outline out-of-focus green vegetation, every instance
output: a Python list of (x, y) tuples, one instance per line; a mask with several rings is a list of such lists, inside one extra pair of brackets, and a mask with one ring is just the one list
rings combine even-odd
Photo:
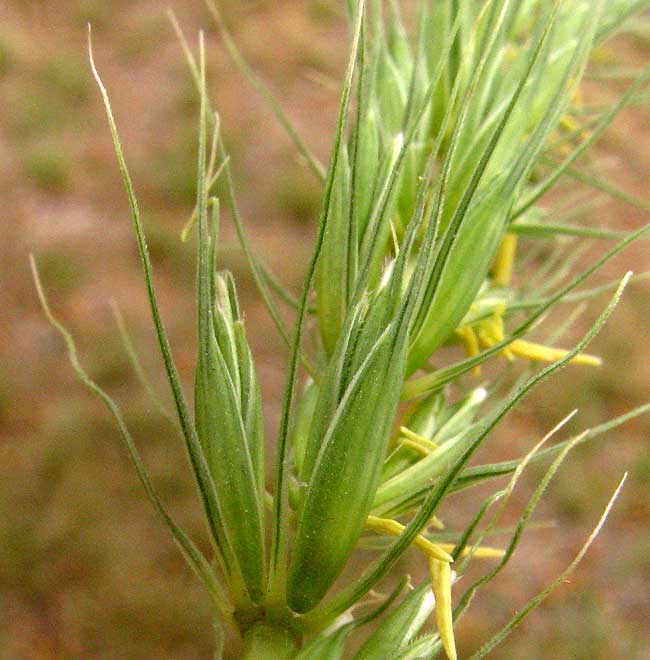
[[(148, 508), (106, 413), (75, 383), (60, 344), (41, 317), (27, 269), (27, 252), (36, 252), (54, 304), (82, 342), (81, 351), (94, 376), (125, 404), (130, 422), (162, 494), (184, 525), (200, 537), (202, 532), (184, 456), (174, 431), (147, 399), (122, 351), (108, 301), (118, 300), (155, 385), (164, 382), (154, 353), (123, 194), (85, 55), (86, 23), (92, 21), (98, 59), (110, 91), (143, 206), (165, 315), (181, 370), (189, 382), (193, 364), (193, 249), (177, 239), (193, 203), (196, 109), (180, 53), (164, 17), (164, 6), (153, 0), (106, 2), (87, 0), (53, 4), (7, 0), (0, 9), (0, 93), (4, 99), (0, 130), (0, 189), (3, 223), (0, 334), (0, 659), (77, 659), (208, 658), (213, 641), (207, 600)], [(558, 573), (581, 542), (613, 483), (628, 468), (630, 480), (603, 534), (573, 579), (518, 630), (497, 658), (627, 660), (650, 655), (647, 636), (650, 547), (646, 534), (650, 505), (649, 421), (646, 417), (617, 430), (610, 442), (618, 451), (607, 454), (598, 443), (578, 450), (559, 474), (539, 517), (556, 522), (558, 527), (531, 532), (521, 554), (536, 555), (509, 570), (464, 619), (458, 647), (462, 658), (510, 616), (502, 595), (521, 603)], [(318, 189), (265, 107), (229, 61), (200, 3), (178, 0), (171, 3), (186, 27), (207, 27), (212, 94), (223, 114), (247, 225), (263, 258), (293, 286), (297, 284), (312, 229)], [(316, 152), (325, 158), (337, 100), (337, 89), (321, 82), (340, 75), (347, 37), (337, 2), (270, 0), (253, 3), (224, 2), (239, 44), (278, 94)], [(580, 407), (579, 427), (596, 423), (647, 400), (650, 369), (647, 359), (649, 294), (647, 284), (632, 287), (596, 347), (607, 366), (587, 381), (573, 371), (535, 395), (491, 449), (504, 458), (519, 454), (525, 441), (549, 429), (549, 414)], [(623, 115), (598, 150), (617, 183), (640, 195), (648, 191), (650, 164), (649, 114), (641, 109)], [(260, 371), (269, 420), (277, 416), (283, 350), (260, 306), (237, 250), (228, 250), (223, 257), (236, 273)], [(650, 53), (648, 30), (617, 46), (629, 61), (641, 63)], [(609, 203), (602, 210), (611, 226), (639, 226), (641, 213)], [(646, 244), (635, 247), (608, 272), (615, 276), (629, 266), (639, 272), (648, 267)]]

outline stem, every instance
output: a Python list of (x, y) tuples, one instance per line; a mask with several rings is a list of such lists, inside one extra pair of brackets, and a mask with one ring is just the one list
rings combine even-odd
[(244, 637), (244, 649), (243, 660), (289, 660), (295, 655), (296, 649), (294, 638), (290, 631), (285, 628), (277, 626), (264, 622), (260, 622), (253, 625), (246, 633)]

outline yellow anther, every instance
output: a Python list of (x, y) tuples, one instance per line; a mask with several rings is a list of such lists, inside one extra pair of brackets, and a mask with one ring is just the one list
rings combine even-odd
[(437, 444), (412, 431), (405, 426), (400, 427), (400, 432), (402, 436), (399, 440), (400, 444), (410, 447), (425, 455), (429, 455), (438, 448)]
[[(412, 544), (427, 554), (433, 592), (436, 600), (435, 610), (436, 624), (448, 660), (457, 660), (457, 655), (453, 630), (453, 620), (451, 594), (451, 569), (450, 565), (454, 558), (439, 545), (433, 544), (421, 535), (418, 535)], [(406, 528), (396, 521), (372, 516), (368, 516), (366, 525), (372, 530), (390, 536), (400, 536)], [(449, 544), (445, 544), (450, 549), (454, 549)]]
[(502, 287), (506, 287), (511, 284), (513, 267), (517, 244), (517, 236), (513, 234), (506, 234), (502, 241), (496, 256), (493, 268), (493, 280), (495, 284)]
[(430, 558), (429, 561), (429, 566), (432, 584), (432, 588), (435, 598), (435, 615), (437, 628), (448, 660), (457, 660), (457, 655), (453, 627), (453, 619), (451, 593), (451, 568), (449, 563), (443, 562)]
[(480, 343), (487, 347), (495, 344), (503, 340), (505, 335), (502, 315), (503, 311), (500, 307), (492, 316), (483, 320), (479, 323), (478, 336)]
[(465, 326), (456, 329), (455, 332), (458, 337), (462, 340), (467, 353), (471, 358), (479, 354), (479, 343), (476, 334), (471, 326)]
[[(473, 557), (477, 559), (499, 559), (503, 557), (505, 553), (503, 549), (488, 547), (478, 547), (473, 552)], [(438, 543), (438, 547), (451, 553), (455, 549), (455, 544), (445, 543)], [(465, 557), (472, 552), (472, 547), (466, 546), (460, 556)]]
[(571, 115), (563, 115), (560, 120), (560, 126), (570, 132), (576, 132), (579, 128), (579, 126), (575, 120)]
[[(478, 337), (480, 342), (485, 348), (489, 348), (504, 340), (505, 336), (503, 317), (505, 310), (505, 304), (501, 304), (497, 308), (492, 316), (480, 322), (478, 330)], [(508, 345), (502, 352), (505, 357), (510, 361), (514, 360), (514, 354)]]
[[(448, 660), (457, 660), (457, 655), (453, 627), (453, 617), (451, 591), (452, 581), (451, 565), (453, 558), (449, 553), (453, 551), (455, 546), (449, 543), (439, 544), (432, 543), (422, 535), (418, 535), (412, 544), (427, 555), (431, 580), (432, 590), (435, 597), (435, 616), (437, 629)], [(369, 515), (365, 526), (383, 535), (399, 537), (403, 533), (405, 526), (394, 520)], [(488, 547), (480, 547), (474, 550), (474, 558), (501, 558), (504, 554), (504, 550)], [(466, 556), (473, 549), (466, 547), (461, 555)], [(438, 521), (433, 517), (432, 522)]]
[[(403, 533), (405, 526), (394, 520), (372, 516), (368, 516), (366, 526), (374, 531), (387, 536), (399, 537)], [(427, 555), (430, 559), (434, 559), (443, 563), (449, 563), (453, 562), (453, 557), (447, 552), (421, 535), (417, 535), (412, 544)]]
[[(460, 338), (463, 343), (465, 350), (469, 357), (474, 357), (479, 354), (480, 351), (479, 342), (475, 332), (471, 326), (466, 326), (456, 329), (455, 333)], [(477, 377), (481, 375), (480, 365), (473, 368), (473, 374)]]
[(443, 522), (435, 515), (433, 515), (430, 520), (428, 524), (428, 525), (440, 530), (446, 529), (445, 528), (445, 526)]
[[(569, 351), (559, 348), (550, 347), (540, 344), (520, 339), (514, 339), (503, 351), (503, 356), (512, 361), (516, 356), (533, 361), (546, 362), (554, 362), (566, 356)], [(505, 336), (503, 317), (505, 310), (505, 305), (500, 305), (491, 317), (480, 322), (477, 333), (480, 344), (485, 348), (489, 348), (504, 340)], [(571, 359), (569, 363), (593, 366), (600, 366), (602, 362), (601, 358), (593, 355), (580, 353)]]
[(410, 448), (426, 456), (430, 455), (434, 451), (422, 445), (423, 444), (403, 437), (399, 439), (399, 444), (405, 447)]
[[(523, 340), (514, 340), (509, 347), (510, 351), (517, 356), (534, 361), (547, 362), (552, 362), (561, 359), (567, 355), (569, 351), (564, 349), (549, 347), (539, 344)], [(589, 354), (580, 353), (571, 359), (569, 363), (591, 366), (601, 366), (602, 360), (600, 357)]]

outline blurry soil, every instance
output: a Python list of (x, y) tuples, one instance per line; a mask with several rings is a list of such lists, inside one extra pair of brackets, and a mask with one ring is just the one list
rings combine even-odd
[[(194, 45), (199, 25), (206, 28), (212, 97), (219, 110), (236, 177), (241, 210), (257, 252), (293, 291), (298, 291), (314, 231), (320, 188), (263, 102), (232, 64), (201, 1), (7, 0), (0, 5), (0, 189), (3, 227), (0, 263), (0, 660), (171, 658), (181, 660), (212, 657), (213, 637), (208, 601), (149, 507), (107, 412), (74, 378), (61, 340), (43, 318), (29, 273), (28, 253), (34, 253), (54, 311), (75, 335), (84, 365), (120, 402), (160, 492), (183, 527), (204, 540), (203, 525), (179, 437), (145, 394), (124, 354), (110, 304), (118, 303), (152, 382), (167, 403), (168, 394), (154, 343), (129, 214), (98, 93), (86, 59), (87, 22), (92, 22), (96, 62), (108, 89), (146, 225), (163, 315), (189, 393), (194, 359), (194, 245), (181, 243), (179, 234), (193, 206), (198, 101), (165, 12), (170, 5)], [(534, 594), (558, 575), (583, 543), (624, 471), (629, 471), (628, 483), (602, 534), (579, 569), (491, 658), (622, 660), (650, 657), (648, 638), (650, 561), (650, 456), (650, 421), (646, 416), (575, 452), (553, 483), (536, 518), (554, 525), (530, 532), (510, 568), (476, 600), (459, 629), (461, 657), (472, 652)], [(337, 3), (325, 0), (234, 2), (222, 2), (235, 38), (318, 156), (327, 160), (348, 34)], [(566, 369), (550, 386), (541, 387), (499, 430), (490, 447), (492, 460), (519, 455), (574, 407), (581, 409), (570, 430), (591, 426), (649, 400), (650, 291), (646, 283), (633, 286), (591, 350), (606, 358), (603, 370)], [(274, 437), (287, 355), (265, 312), (229, 223), (224, 220), (221, 266), (234, 271), (263, 388), (268, 438)], [(650, 132), (647, 108), (623, 114), (598, 148), (609, 177), (633, 194), (649, 198)], [(598, 208), (603, 227), (638, 228), (645, 217), (627, 205), (608, 203)], [(641, 243), (611, 265), (600, 279), (648, 269), (647, 243)], [(630, 63), (648, 61), (648, 42), (637, 40), (618, 43), (616, 52)], [(534, 467), (523, 481), (513, 512), (524, 505), (542, 471)], [(458, 515), (469, 515), (477, 500), (458, 507)], [(585, 318), (593, 318), (603, 301), (598, 300)]]

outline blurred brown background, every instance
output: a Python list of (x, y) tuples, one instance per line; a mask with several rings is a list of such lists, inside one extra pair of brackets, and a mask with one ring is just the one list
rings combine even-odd
[[(128, 212), (99, 97), (86, 60), (86, 23), (92, 22), (97, 65), (109, 90), (146, 224), (161, 304), (179, 365), (189, 386), (193, 367), (193, 245), (180, 243), (179, 233), (193, 205), (197, 107), (194, 91), (164, 10), (170, 5), (194, 43), (198, 26), (207, 28), (211, 94), (220, 111), (236, 175), (241, 208), (256, 247), (267, 263), (296, 291), (308, 254), (320, 189), (263, 103), (231, 63), (201, 1), (6, 0), (0, 6), (0, 186), (3, 229), (0, 254), (0, 660), (91, 659), (209, 659), (213, 641), (207, 600), (147, 503), (106, 410), (74, 379), (61, 340), (43, 319), (29, 274), (27, 255), (35, 252), (55, 312), (72, 330), (89, 373), (120, 400), (160, 491), (185, 527), (201, 538), (203, 527), (180, 441), (147, 399), (126, 358), (110, 308), (111, 298), (118, 302), (155, 385), (168, 397), (153, 339)], [(647, 417), (577, 450), (560, 472), (536, 518), (556, 523), (553, 528), (531, 532), (510, 568), (476, 600), (459, 631), (461, 658), (501, 626), (512, 612), (559, 573), (585, 539), (624, 470), (630, 470), (630, 479), (603, 533), (577, 572), (491, 658), (612, 660), (650, 657), (647, 628), (650, 620), (650, 455), (650, 421)], [(348, 37), (338, 1), (333, 0), (223, 2), (237, 41), (320, 157), (327, 158)], [(581, 409), (574, 429), (594, 424), (650, 399), (650, 290), (644, 285), (634, 285), (592, 350), (606, 357), (606, 367), (595, 372), (568, 368), (549, 386), (541, 388), (506, 422), (491, 443), (493, 459), (518, 455), (575, 406)], [(263, 386), (269, 438), (275, 430), (284, 373), (284, 350), (265, 314), (227, 221), (223, 230), (222, 266), (235, 271)], [(649, 198), (650, 130), (647, 111), (638, 108), (623, 115), (598, 148), (611, 178), (635, 194)], [(629, 64), (648, 61), (650, 38), (641, 34), (610, 45)], [(639, 227), (644, 216), (628, 207), (612, 204), (600, 207), (603, 226)], [(648, 268), (647, 243), (636, 246), (607, 270), (611, 277)], [(542, 471), (533, 467), (521, 489), (522, 503)]]

